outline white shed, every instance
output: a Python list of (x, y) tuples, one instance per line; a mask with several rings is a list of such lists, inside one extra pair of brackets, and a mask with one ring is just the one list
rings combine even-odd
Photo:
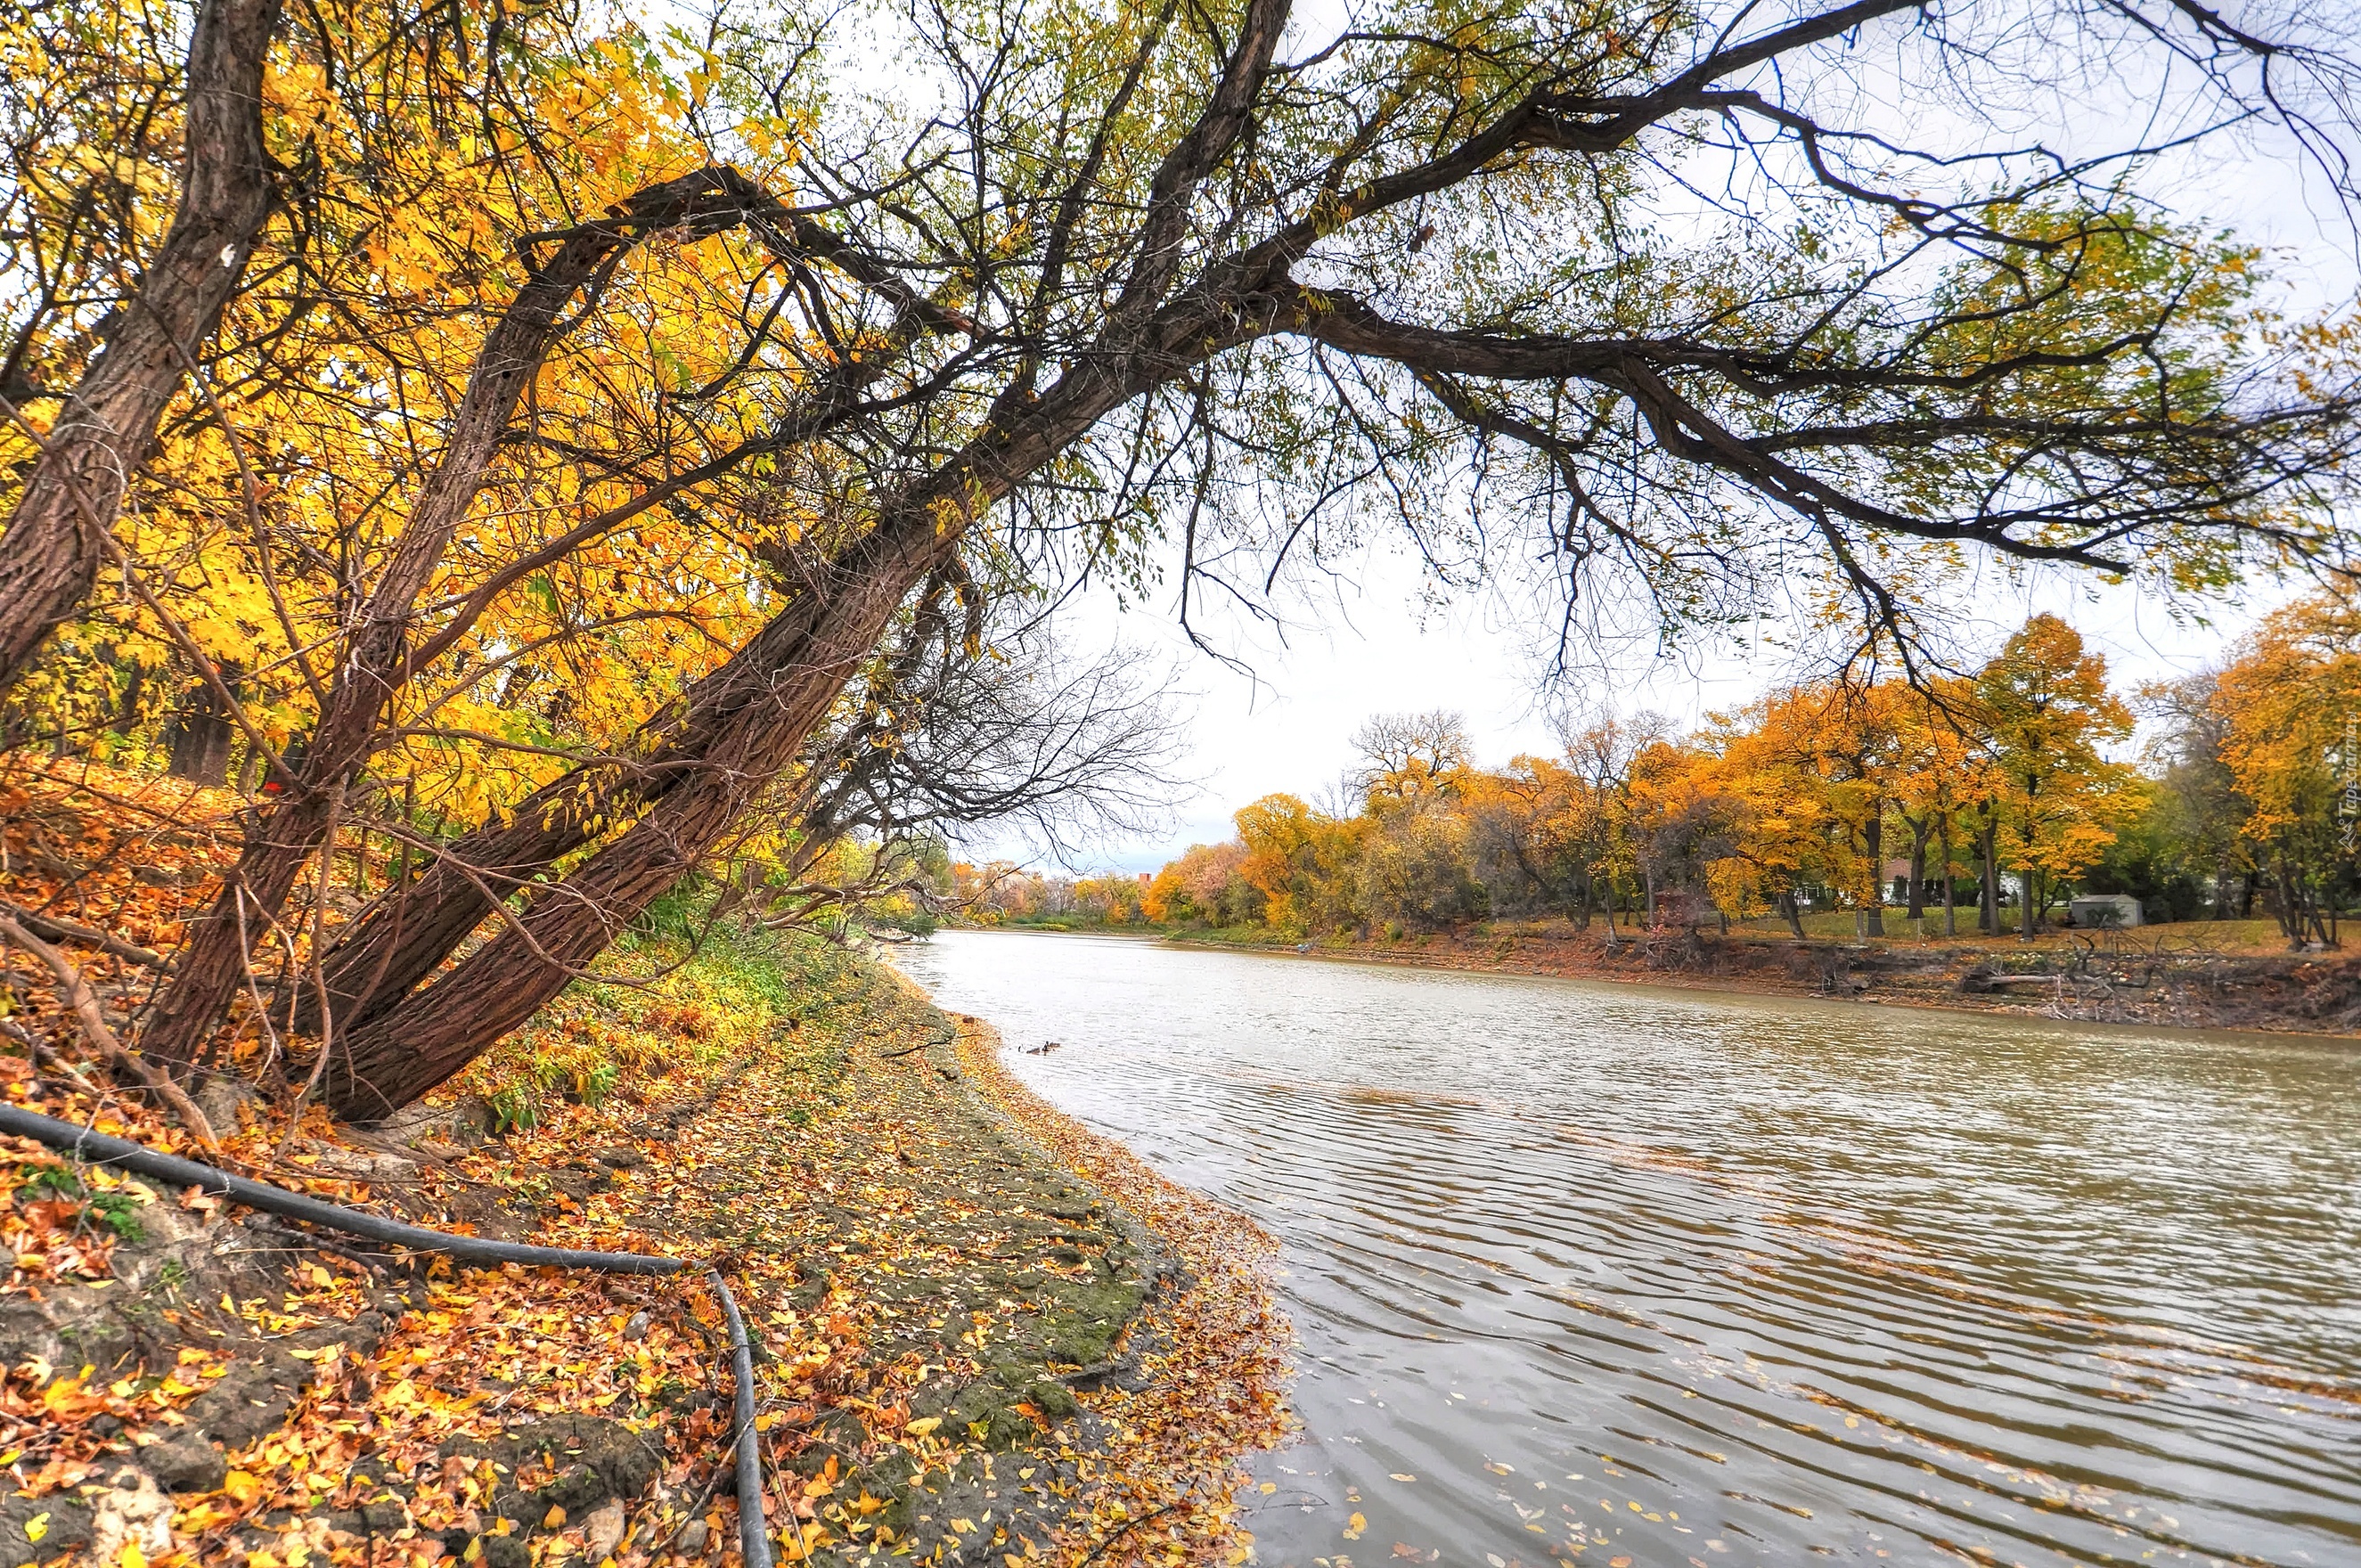
[(2074, 927), (2089, 928), (2118, 928), (2137, 927), (2143, 924), (2143, 913), (2139, 900), (2132, 895), (2121, 894), (2089, 894), (2073, 895), (2069, 904), (2069, 916)]

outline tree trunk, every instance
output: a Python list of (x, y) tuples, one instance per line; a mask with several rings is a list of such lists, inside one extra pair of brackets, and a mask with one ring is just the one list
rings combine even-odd
[(1866, 934), (1876, 938), (1886, 936), (1883, 917), (1885, 893), (1883, 852), (1883, 820), (1881, 811), (1872, 814), (1864, 828), (1864, 841), (1871, 872), (1870, 883), (1870, 898), (1866, 907)]
[(724, 836), (773, 779), (792, 764), (861, 660), (867, 656), (903, 598), (956, 547), (958, 531), (939, 529), (930, 511), (921, 507), (860, 542), (834, 583), (809, 592), (775, 621), (801, 633), (772, 641), (774, 677), (724, 721), (695, 766), (674, 766), (675, 782), (639, 821), (558, 883), (542, 888), (521, 916), (449, 973), (355, 1029), (338, 1029), (341, 1044), (323, 1082), (324, 1100), (338, 1114), (353, 1120), (383, 1116), (440, 1083), (547, 1002), (655, 898), (677, 883)]
[(2038, 872), (2028, 862), (2021, 867), (2021, 908), (2019, 940), (2029, 944), (2037, 940), (2038, 925), (2046, 901), (2038, 886)]
[(179, 199), (170, 228), (120, 311), (104, 345), (57, 414), (47, 444), (0, 538), (0, 694), (12, 685), (54, 628), (72, 617), (90, 594), (131, 474), (144, 462), (161, 416), (217, 326), (274, 201), (261, 119), (263, 65), (280, 15), (279, 0), (204, 0), (192, 27), (187, 66), (186, 126)]
[(1978, 835), (1981, 879), (1979, 905), (1980, 927), (1984, 935), (1994, 937), (2000, 936), (1999, 898), (1996, 849), (1996, 823), (1988, 819), (1982, 827)]
[(1806, 932), (1800, 922), (1800, 913), (1793, 890), (1784, 890), (1777, 895), (1776, 902), (1779, 912), (1786, 921), (1794, 936), (1800, 940), (1806, 939)]
[(1933, 824), (1932, 817), (1911, 824), (1912, 842), (1908, 876), (1908, 917), (1914, 921), (1923, 921), (1925, 910), (1926, 852)]
[[(200, 685), (171, 722), (168, 771), (170, 776), (203, 784), (222, 785), (227, 782), (229, 762), (236, 729), (231, 712), (210, 683)], [(238, 666), (225, 663), (218, 666), (224, 684), (235, 694), (242, 675)]]
[[(632, 748), (646, 760), (631, 768), (603, 762), (578, 767), (544, 786), (494, 820), (450, 843), (414, 876), (397, 885), (349, 924), (324, 959), (323, 972), (337, 1026), (348, 1030), (385, 1015), (439, 966), (493, 911), (495, 901), (529, 889), (553, 864), (589, 845), (600, 833), (653, 806), (697, 769), (728, 724), (751, 706), (771, 700), (774, 688), (820, 630), (830, 604), (829, 585), (856, 583), (874, 545), (859, 540), (826, 566), (747, 644), (641, 727)], [(299, 988), (295, 1027), (307, 1034), (318, 1028), (317, 990)]]
[(1954, 863), (1953, 860), (1949, 817), (1947, 812), (1939, 817), (1940, 848), (1942, 866), (1944, 913), (1944, 934), (1947, 938), (1956, 937)]
[(454, 532), (468, 512), (522, 398), (555, 341), (560, 313), (642, 236), (692, 218), (715, 184), (712, 170), (702, 171), (636, 193), (625, 204), (628, 215), (580, 225), (544, 261), (528, 261), (532, 274), (478, 350), (452, 434), (338, 658), (335, 680), (283, 803), (249, 828), (236, 865), (214, 906), (194, 931), (141, 1038), (148, 1055), (170, 1062), (192, 1061), (246, 979), (247, 942), (276, 918), (303, 864), (319, 847), (330, 817), (329, 805), (355, 781), (375, 749), (379, 716), (407, 682), (415, 652), (408, 646), (411, 618)]

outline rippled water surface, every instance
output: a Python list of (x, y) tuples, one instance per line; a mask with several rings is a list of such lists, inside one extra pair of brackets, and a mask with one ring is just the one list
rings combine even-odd
[(1389, 969), (1075, 937), (949, 932), (901, 959), (943, 1004), (987, 1017), (1014, 1047), (1056, 1039), (1063, 1049), (1012, 1059), (1036, 1090), (1180, 1179), (1252, 1212), (1283, 1241), (1281, 1291), (1300, 1337), (1301, 1443), (1254, 1462), (1261, 1562), (1678, 1564), (1825, 1562), (2361, 1563), (2361, 1053), (2345, 1044), (2126, 1032), (1839, 1004)]

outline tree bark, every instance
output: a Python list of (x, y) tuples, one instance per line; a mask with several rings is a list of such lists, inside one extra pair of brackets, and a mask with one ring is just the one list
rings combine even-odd
[(1882, 809), (1873, 813), (1864, 827), (1864, 844), (1870, 865), (1869, 900), (1866, 905), (1866, 935), (1880, 938), (1886, 935), (1883, 916), (1884, 903), (1883, 823)]
[[(544, 785), (495, 819), (443, 847), (419, 873), (381, 897), (346, 928), (323, 961), (327, 994), (340, 1027), (348, 1031), (384, 1016), (443, 962), (492, 912), (495, 901), (533, 885), (555, 862), (585, 848), (608, 829), (660, 802), (697, 770), (728, 725), (752, 705), (774, 699), (775, 683), (787, 676), (828, 609), (823, 584), (850, 579), (860, 571), (862, 544), (855, 543), (820, 573), (811, 591), (800, 593), (738, 652), (642, 726), (636, 744), (644, 761), (632, 767), (604, 762), (579, 766)], [(299, 996), (295, 1027), (308, 1034), (318, 1026), (317, 992), (307, 985)]]
[(1780, 913), (1786, 921), (1794, 936), (1800, 940), (1806, 939), (1806, 934), (1801, 924), (1799, 909), (1793, 890), (1783, 890), (1777, 896), (1777, 905)]
[[(479, 488), (527, 387), (558, 338), (560, 314), (585, 291), (596, 288), (639, 239), (676, 224), (714, 221), (715, 172), (708, 169), (637, 192), (616, 215), (577, 226), (544, 262), (527, 257), (530, 276), (479, 349), (445, 452), (429, 476), (383, 573), (365, 601), (337, 661), (335, 679), (286, 796), (251, 828), (216, 904), (192, 935), (175, 981), (163, 994), (141, 1038), (148, 1054), (169, 1062), (192, 1062), (246, 980), (247, 940), (276, 918), (302, 866), (322, 842), (335, 802), (345, 796), (375, 749), (380, 715), (411, 677), (410, 630), (415, 609)], [(721, 214), (741, 213), (735, 196), (720, 198)]]
[(1908, 877), (1908, 900), (1907, 917), (1914, 921), (1923, 920), (1925, 913), (1926, 853), (1934, 821), (1930, 817), (1911, 822), (1912, 842)]
[(159, 420), (219, 323), (274, 201), (260, 112), (264, 62), (280, 15), (280, 0), (204, 0), (192, 27), (187, 66), (186, 125), (180, 195), (171, 225), (93, 362), (66, 399), (0, 542), (0, 694), (14, 684), (55, 627), (72, 617), (90, 595), (131, 474), (144, 462)]
[(839, 568), (778, 619), (796, 633), (779, 638), (774, 680), (717, 727), (714, 741), (636, 823), (563, 881), (541, 888), (520, 917), (453, 970), (390, 1010), (347, 1032), (322, 1082), (323, 1100), (341, 1117), (361, 1120), (388, 1114), (441, 1082), (544, 1004), (655, 898), (676, 883), (738, 821), (762, 789), (792, 764), (861, 660), (869, 654), (904, 598), (955, 547), (961, 531), (939, 527), (930, 508), (907, 508), (847, 553)]
[(1979, 907), (1980, 925), (1985, 936), (2000, 936), (1996, 844), (1996, 823), (1988, 819), (1981, 828), (1978, 837), (1981, 879)]
[(1949, 938), (1956, 936), (1955, 881), (1949, 815), (1946, 813), (1939, 817), (1940, 851), (1942, 858), (1942, 871), (1944, 914), (1944, 935)]
[[(170, 776), (203, 784), (220, 785), (226, 783), (232, 746), (236, 731), (232, 714), (210, 684), (201, 685), (173, 718), (168, 764)], [(236, 665), (225, 663), (219, 666), (224, 684), (236, 693), (242, 673)]]

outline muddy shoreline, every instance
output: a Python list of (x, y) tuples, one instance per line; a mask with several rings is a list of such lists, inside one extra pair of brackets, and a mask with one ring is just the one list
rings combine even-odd
[(1739, 994), (1775, 995), (2077, 1023), (2312, 1036), (2345, 1042), (2361, 1041), (2361, 959), (2333, 954), (2269, 956), (2146, 950), (2135, 942), (2062, 953), (2053, 948), (2017, 952), (1949, 944), (1851, 944), (1677, 930), (1626, 936), (1611, 949), (1599, 934), (1537, 924), (1482, 933), (1436, 933), (1399, 941), (1257, 941), (1173, 932), (1154, 938), (1178, 946), (1433, 970), (1607, 981)]

